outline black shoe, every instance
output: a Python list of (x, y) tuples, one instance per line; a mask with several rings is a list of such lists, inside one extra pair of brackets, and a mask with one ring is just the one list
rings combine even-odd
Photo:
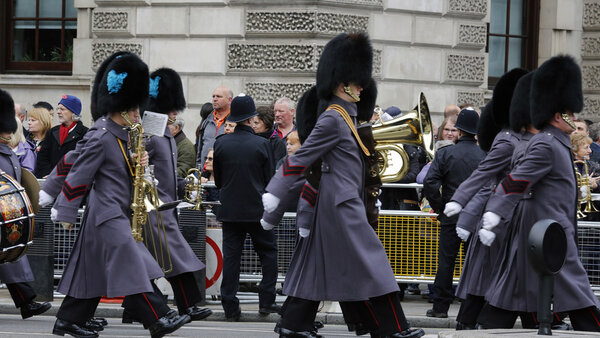
[(315, 321), (313, 322), (313, 326), (315, 330), (316, 331), (324, 327), (324, 323), (321, 321)]
[(32, 302), (21, 306), (21, 315), (23, 319), (24, 319), (37, 315), (41, 314), (45, 312), (51, 308), (51, 304), (48, 302), (40, 303), (36, 302)]
[(424, 330), (419, 328), (420, 329), (407, 329), (399, 333), (396, 333), (388, 336), (384, 336), (384, 337), (395, 338), (416, 338), (424, 336), (425, 334)]
[(225, 317), (226, 321), (234, 322), (238, 322), (240, 320), (241, 316), (241, 308), (238, 307), (237, 311), (234, 313), (230, 315), (225, 314)]
[(320, 338), (324, 337), (320, 335), (315, 332), (311, 331), (304, 331), (298, 332), (294, 331), (284, 328), (281, 327), (279, 331), (279, 337), (300, 338)]
[(90, 320), (94, 322), (95, 322), (103, 326), (104, 327), (108, 325), (107, 319), (99, 317), (95, 317)]
[(446, 318), (448, 317), (447, 312), (436, 312), (432, 309), (428, 309), (426, 315), (428, 317), (442, 318)]
[(90, 319), (90, 320), (79, 326), (89, 331), (98, 331), (96, 332), (102, 331), (104, 330), (104, 326), (99, 323), (94, 321)]
[(259, 308), (259, 313), (262, 315), (267, 315), (271, 313), (277, 313), (279, 314), (281, 310), (281, 306), (276, 304), (277, 303), (275, 303), (262, 307)]
[(95, 331), (91, 331), (83, 328), (74, 323), (61, 320), (57, 319), (54, 326), (52, 334), (63, 336), (66, 334), (68, 334), (74, 337), (98, 337), (98, 333)]
[(176, 316), (173, 318), (169, 318), (166, 316), (159, 318), (155, 323), (150, 326), (149, 330), (152, 338), (158, 338), (162, 337), (167, 334), (174, 332), (186, 323), (190, 321), (189, 315), (182, 315), (180, 316)]
[(459, 322), (457, 322), (456, 329), (457, 330), (475, 330), (476, 328), (476, 324), (467, 324)]
[(207, 308), (200, 308), (195, 305), (193, 306), (188, 308), (182, 311), (180, 311), (180, 314), (184, 314), (189, 316), (192, 321), (195, 321), (204, 319), (211, 315), (213, 313), (211, 309)]

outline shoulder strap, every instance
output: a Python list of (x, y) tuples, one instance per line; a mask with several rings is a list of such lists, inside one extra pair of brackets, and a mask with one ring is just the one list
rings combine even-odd
[(341, 106), (337, 104), (333, 104), (328, 107), (327, 110), (331, 109), (337, 111), (343, 118), (351, 130), (355, 138), (363, 152), (366, 156), (370, 156), (370, 151), (366, 148), (358, 134), (358, 133), (354, 124), (346, 110)]

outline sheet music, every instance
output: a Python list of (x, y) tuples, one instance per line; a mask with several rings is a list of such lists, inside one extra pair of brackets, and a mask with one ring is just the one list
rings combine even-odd
[(157, 113), (149, 111), (145, 111), (143, 115), (142, 125), (145, 134), (153, 135), (158, 136), (164, 136), (165, 130), (168, 120), (168, 115), (164, 114)]

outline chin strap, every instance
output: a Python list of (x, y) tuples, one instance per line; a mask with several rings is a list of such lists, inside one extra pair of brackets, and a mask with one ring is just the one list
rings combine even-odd
[(349, 86), (344, 86), (343, 88), (344, 92), (358, 102), (360, 101), (360, 97), (359, 97), (353, 92)]
[(168, 120), (168, 124), (170, 124), (170, 125), (175, 123), (176, 121), (176, 120), (169, 117)]
[(570, 118), (568, 114), (562, 112), (561, 117), (568, 125), (574, 129), (578, 129), (577, 128), (573, 122)]
[(129, 125), (129, 126), (133, 126), (135, 124), (129, 119), (128, 112), (126, 111), (122, 112), (121, 111), (121, 115)]
[(0, 140), (1, 140), (5, 142), (10, 143), (11, 139), (12, 138), (8, 138), (1, 136), (0, 135)]

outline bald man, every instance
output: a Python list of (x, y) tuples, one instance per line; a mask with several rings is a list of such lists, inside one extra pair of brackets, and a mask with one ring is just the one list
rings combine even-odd
[(196, 158), (196, 163), (199, 168), (202, 168), (209, 150), (213, 148), (214, 142), (217, 136), (224, 134), (225, 124), (226, 117), (229, 115), (231, 102), (233, 98), (233, 93), (230, 88), (222, 86), (215, 88), (212, 96), (213, 112), (210, 114), (201, 122), (199, 136), (197, 153)]
[(445, 107), (444, 114), (444, 118), (446, 118), (453, 115), (458, 116), (461, 110), (459, 106), (455, 105), (449, 105)]

